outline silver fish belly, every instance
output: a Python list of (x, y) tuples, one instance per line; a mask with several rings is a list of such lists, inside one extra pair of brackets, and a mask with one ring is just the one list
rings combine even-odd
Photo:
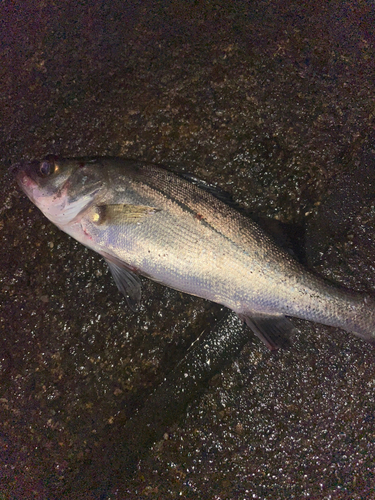
[(129, 305), (134, 309), (139, 301), (141, 292), (138, 274), (148, 277), (169, 287), (219, 303), (235, 311), (266, 344), (271, 349), (278, 347), (293, 328), (292, 323), (284, 316), (292, 316), (342, 328), (370, 342), (375, 340), (374, 299), (332, 285), (311, 273), (280, 248), (253, 222), (198, 185), (160, 167), (123, 159), (74, 159), (60, 160), (50, 157), (44, 160), (20, 164), (13, 167), (21, 188), (52, 222), (64, 231), (105, 258), (119, 289), (127, 297)]

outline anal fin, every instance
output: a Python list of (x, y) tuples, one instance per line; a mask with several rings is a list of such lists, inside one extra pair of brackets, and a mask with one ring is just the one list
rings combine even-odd
[(285, 348), (290, 346), (290, 338), (295, 328), (291, 321), (281, 314), (279, 315), (269, 315), (256, 312), (248, 312), (248, 313), (238, 315), (249, 327), (257, 337), (261, 339), (266, 346), (271, 350), (275, 350), (279, 348)]

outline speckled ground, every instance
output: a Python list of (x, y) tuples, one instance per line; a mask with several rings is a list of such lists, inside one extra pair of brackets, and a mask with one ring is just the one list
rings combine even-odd
[(273, 354), (255, 339), (249, 342), (235, 361), (208, 382), (205, 393), (174, 419), (149, 452), (142, 455), (133, 473), (124, 470), (124, 431), (130, 418), (174, 367), (204, 328), (223, 312), (219, 307), (144, 280), (144, 299), (139, 315), (131, 314), (99, 258), (54, 228), (16, 187), (7, 170), (12, 162), (53, 153), (63, 156), (116, 155), (157, 162), (216, 183), (249, 211), (299, 227), (305, 261), (321, 275), (355, 289), (371, 292), (375, 289), (374, 249), (375, 229), (374, 94), (374, 6), (369, 2), (250, 2), (148, 2), (17, 2), (0, 3), (0, 156), (4, 182), (0, 195), (0, 499), (291, 499), (375, 499), (375, 351), (363, 342), (335, 329), (295, 320), (299, 332), (291, 349)]

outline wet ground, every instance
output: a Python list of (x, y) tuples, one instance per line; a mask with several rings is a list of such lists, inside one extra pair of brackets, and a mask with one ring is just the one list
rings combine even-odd
[(192, 342), (223, 313), (220, 307), (143, 280), (144, 299), (139, 315), (129, 311), (100, 259), (51, 225), (16, 187), (7, 170), (12, 162), (53, 153), (61, 156), (116, 155), (160, 163), (180, 172), (188, 172), (220, 186), (249, 212), (277, 219), (299, 230), (294, 232), (301, 259), (323, 276), (356, 290), (375, 291), (374, 246), (375, 233), (374, 114), (374, 9), (370, 3), (355, 1), (334, 3), (264, 2), (119, 2), (6, 2), (1, 3), (0, 153), (3, 185), (0, 195), (0, 296), (0, 499), (164, 499), (173, 498), (251, 499), (375, 499), (375, 351), (369, 345), (339, 330), (296, 320), (298, 332), (291, 348), (272, 354), (255, 338), (210, 381), (185, 411), (173, 411), (152, 448), (128, 460), (129, 425), (138, 409), (184, 357)]

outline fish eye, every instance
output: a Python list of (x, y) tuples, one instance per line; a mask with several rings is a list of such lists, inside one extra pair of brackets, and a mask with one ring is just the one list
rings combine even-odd
[(55, 168), (55, 163), (47, 160), (45, 160), (40, 163), (38, 172), (39, 176), (44, 178), (49, 176), (54, 173)]

